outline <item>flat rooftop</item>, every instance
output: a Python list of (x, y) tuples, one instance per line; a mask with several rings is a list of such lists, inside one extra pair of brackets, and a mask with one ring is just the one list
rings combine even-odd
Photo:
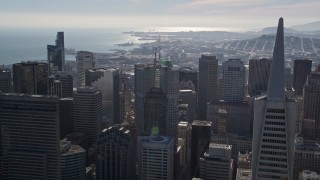
[(11, 73), (9, 69), (1, 69), (0, 67), (0, 73)]
[(85, 87), (81, 87), (77, 88), (77, 92), (80, 93), (90, 93), (98, 91), (97, 90), (97, 88), (96, 87), (86, 86)]
[(154, 68), (154, 65), (152, 64), (135, 64), (135, 68), (141, 69), (145, 69)]
[(214, 105), (227, 106), (235, 106), (248, 107), (249, 105), (249, 103), (245, 101), (239, 102), (228, 102), (221, 100), (218, 102), (211, 102), (207, 103), (210, 105)]
[(187, 122), (179, 122), (178, 126), (184, 126), (186, 127), (190, 124)]
[(192, 124), (192, 126), (210, 126), (211, 128), (212, 122), (210, 121), (198, 120), (194, 120)]
[(194, 93), (196, 92), (188, 89), (183, 89), (185, 90), (179, 90), (180, 93)]
[(147, 138), (145, 138), (141, 141), (144, 142), (156, 143), (163, 144), (168, 144), (174, 139), (170, 136), (147, 136)]
[(43, 101), (43, 99), (47, 100), (51, 99), (54, 100), (52, 99), (58, 100), (58, 98), (56, 96), (44, 95), (29, 94), (15, 93), (8, 93), (0, 92), (0, 96), (2, 96), (2, 98), (10, 98), (14, 97), (20, 99), (18, 100), (22, 100), (21, 98), (27, 99), (28, 98), (37, 98), (37, 100), (41, 101), (41, 98)]
[(231, 150), (232, 146), (233, 145), (223, 144), (210, 143), (209, 148), (218, 149), (222, 149)]
[(301, 144), (295, 145), (295, 149), (298, 150), (313, 151), (320, 152), (320, 144), (314, 143), (303, 143), (305, 144)]
[(92, 72), (102, 72), (109, 71), (113, 72), (119, 69), (114, 68), (110, 68), (102, 67), (100, 68), (96, 68), (90, 69), (87, 71)]
[(251, 175), (252, 171), (251, 170), (238, 168), (237, 171), (237, 180), (252, 180), (252, 176)]
[(210, 143), (209, 147), (204, 154), (204, 157), (207, 158), (216, 158), (222, 160), (227, 160), (231, 159), (231, 157), (232, 145), (224, 144), (222, 144)]

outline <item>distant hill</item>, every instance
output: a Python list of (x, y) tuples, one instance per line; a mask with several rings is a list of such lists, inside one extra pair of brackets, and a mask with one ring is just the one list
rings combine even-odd
[[(275, 39), (275, 35), (263, 35), (256, 38), (244, 40), (234, 40), (224, 41), (216, 45), (226, 50), (229, 50), (243, 52), (249, 52), (259, 54), (272, 54), (274, 46)], [(284, 42), (285, 46), (285, 53), (292, 56), (299, 57), (301, 56), (306, 57), (319, 57), (320, 51), (320, 39), (307, 37), (285, 36)]]
[(317, 22), (313, 22), (305, 24), (292, 26), (290, 28), (300, 31), (319, 31), (320, 29), (320, 21), (315, 21)]
[[(257, 33), (264, 34), (275, 34), (277, 30), (277, 27), (268, 27), (263, 29), (259, 32)], [(289, 28), (284, 28), (285, 33), (290, 33), (294, 34), (299, 33), (299, 31)]]
[[(318, 38), (320, 34), (320, 20), (317, 25), (317, 23), (314, 23), (308, 27), (303, 25), (298, 25), (302, 28), (293, 28), (299, 26), (293, 26), (288, 28), (284, 28), (285, 35), (288, 36), (294, 36), (305, 37), (309, 37)], [(254, 32), (251, 34), (262, 35), (273, 35), (276, 33), (277, 27), (266, 27), (260, 31)], [(316, 28), (319, 24), (319, 29), (316, 29)], [(313, 26), (313, 28), (310, 27)]]

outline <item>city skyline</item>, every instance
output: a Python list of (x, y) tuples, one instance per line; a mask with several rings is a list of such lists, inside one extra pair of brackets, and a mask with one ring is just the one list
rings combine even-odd
[[(318, 20), (320, 3), (313, 0), (284, 0), (280, 2), (275, 0), (110, 0), (60, 0), (52, 1), (28, 0), (13, 0), (1, 3), (0, 12), (0, 179), (32, 179), (131, 180), (193, 180), (197, 179), (256, 180), (293, 180), (320, 179), (320, 24)], [(279, 18), (278, 27), (274, 21)]]
[(319, 20), (320, 13), (316, 8), (320, 6), (320, 2), (312, 0), (299, 1), (295, 0), (287, 0), (279, 2), (274, 0), (267, 1), (263, 0), (180, 0), (173, 1), (137, 0), (123, 0), (119, 1), (113, 0), (73, 0), (65, 1), (59, 0), (49, 6), (46, 1), (34, 0), (22, 1), (14, 0), (2, 2), (0, 9), (0, 27), (7, 28), (89, 28), (146, 28), (178, 27), (182, 30), (204, 30), (209, 29), (239, 31), (260, 29), (269, 26), (273, 26), (273, 22), (277, 17), (281, 16), (287, 19), (287, 27), (302, 24), (314, 22)]

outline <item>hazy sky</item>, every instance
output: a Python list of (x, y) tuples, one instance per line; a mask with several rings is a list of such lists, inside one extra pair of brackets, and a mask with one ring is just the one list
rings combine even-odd
[(320, 20), (320, 0), (1, 0), (0, 5), (0, 27), (9, 28), (50, 28), (54, 27), (65, 28), (71, 27), (76, 28), (84, 27), (101, 28), (109, 27), (126, 28), (133, 28), (146, 27), (156, 29), (160, 27), (174, 26), (183, 27), (201, 27), (230, 28), (238, 30), (247, 30), (258, 29), (269, 26), (276, 26), (279, 17), (284, 17), (286, 26), (302, 24)]

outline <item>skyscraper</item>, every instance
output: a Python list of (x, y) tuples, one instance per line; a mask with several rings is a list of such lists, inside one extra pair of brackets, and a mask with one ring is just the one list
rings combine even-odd
[(64, 32), (57, 32), (57, 36), (56, 38), (55, 45), (47, 45), (47, 55), (49, 70), (48, 68), (49, 73), (50, 74), (48, 75), (57, 73), (57, 71), (64, 71), (65, 59), (65, 55), (64, 50), (65, 52), (64, 45)]
[(161, 135), (166, 135), (167, 131), (166, 123), (167, 111), (168, 100), (166, 94), (163, 93), (161, 88), (151, 88), (149, 92), (146, 95), (144, 99), (144, 129), (143, 134), (146, 135), (150, 135), (154, 133)]
[(144, 100), (146, 93), (150, 91), (150, 89), (154, 87), (155, 83), (155, 76), (154, 65), (150, 64), (136, 64), (135, 67), (134, 87), (135, 101), (135, 117), (137, 129), (137, 135), (141, 135), (143, 134), (144, 124)]
[[(319, 140), (320, 138), (320, 113), (319, 108), (320, 110), (320, 103), (319, 105), (320, 99), (320, 71), (317, 71), (313, 72), (308, 76), (307, 81), (305, 85), (303, 94), (304, 98), (303, 109), (303, 116), (304, 120), (302, 125), (304, 130), (303, 131), (303, 135), (305, 139)], [(312, 133), (311, 133), (307, 130), (307, 126), (306, 122), (308, 121), (312, 121), (314, 122), (312, 126), (311, 126), (314, 132)], [(309, 134), (310, 133), (309, 137), (307, 134)]]
[(252, 97), (253, 96), (259, 95), (266, 94), (267, 91), (268, 81), (270, 71), (271, 63), (272, 61), (268, 59), (264, 58), (262, 59), (251, 59), (249, 62), (248, 90), (248, 94)]
[(198, 115), (198, 119), (202, 120), (206, 120), (207, 110), (207, 103), (213, 101), (215, 102), (218, 101), (218, 59), (216, 59), (216, 56), (208, 55), (202, 55), (200, 59), (199, 60), (199, 80), (198, 93), (197, 91), (198, 97), (198, 107), (197, 111)]
[(241, 102), (244, 100), (245, 90), (245, 67), (243, 63), (244, 62), (239, 59), (230, 59), (227, 61), (223, 62), (222, 66), (223, 68), (222, 90), (222, 98), (224, 101), (231, 102)]
[(95, 67), (95, 58), (93, 53), (88, 51), (79, 51), (77, 54), (76, 58), (77, 70), (77, 87), (84, 86), (85, 84), (85, 72), (87, 69), (91, 69)]
[(14, 92), (17, 93), (31, 94), (46, 95), (48, 94), (48, 66), (46, 63), (34, 62), (21, 62), (23, 63), (19, 63), (13, 64), (13, 78)]
[(188, 122), (188, 104), (179, 104), (178, 109), (178, 122), (182, 121), (184, 122)]
[(79, 133), (86, 133), (90, 138), (90, 142), (93, 143), (97, 142), (98, 140), (99, 135), (102, 129), (102, 96), (100, 91), (99, 91), (94, 87), (80, 87), (77, 91), (74, 96), (73, 111), (73, 120), (74, 126), (73, 128), (74, 132)]
[(128, 121), (127, 120), (127, 118), (131, 110), (131, 91), (129, 88), (129, 78), (130, 78), (128, 74), (120, 73), (120, 83), (119, 87), (120, 105), (120, 122)]
[(293, 87), (297, 95), (301, 96), (303, 92), (303, 88), (306, 81), (308, 75), (310, 74), (312, 66), (312, 61), (310, 60), (304, 59), (306, 60), (295, 60), (294, 62), (293, 79)]
[[(227, 133), (233, 133), (238, 135), (243, 136), (251, 137), (251, 121), (252, 123), (251, 109), (248, 103), (246, 102), (229, 102), (221, 101), (216, 103), (212, 102), (208, 103), (208, 107), (207, 120), (212, 122), (214, 132), (218, 132), (218, 128), (219, 126), (224, 124), (223, 119), (221, 122), (221, 116), (219, 115), (222, 115), (220, 109), (225, 109), (226, 120), (227, 120), (225, 124)], [(218, 122), (220, 121), (221, 123)]]
[(72, 132), (73, 128), (73, 98), (61, 98), (59, 101), (59, 105), (60, 123), (60, 139), (62, 139)]
[(208, 105), (208, 107), (210, 111), (210, 114), (208, 111), (207, 118), (208, 120), (212, 122), (212, 132), (217, 135), (226, 135), (227, 133), (227, 129), (228, 115), (229, 115), (226, 108), (222, 107), (217, 107), (210, 105)]
[(163, 91), (166, 95), (168, 100), (166, 120), (166, 127), (167, 133), (166, 135), (174, 137), (176, 137), (178, 129), (178, 120), (179, 116), (178, 112), (179, 96), (179, 71), (177, 70), (172, 69), (171, 65), (167, 66), (163, 66), (161, 67), (160, 76), (160, 85)]
[(62, 94), (61, 81), (56, 79), (54, 76), (50, 76), (48, 79), (48, 95), (52, 96), (56, 96), (60, 98), (62, 97)]
[(96, 148), (97, 155), (96, 164), (96, 174), (98, 180), (110, 180), (108, 179), (117, 180), (128, 180), (135, 179), (135, 149), (133, 143), (133, 138), (131, 132), (125, 128), (118, 125), (115, 125), (106, 129), (105, 129), (100, 133)]
[(1, 158), (2, 176), (5, 179), (44, 179), (53, 180), (60, 179), (60, 150), (59, 109), (58, 98), (47, 96), (32, 95), (12, 94), (8, 94), (0, 93), (0, 116), (1, 138), (2, 160)]
[(119, 87), (120, 83), (119, 76), (120, 76), (119, 71), (118, 69), (110, 68), (97, 68), (93, 69), (90, 69), (86, 70), (85, 75), (86, 79), (85, 84), (87, 86), (92, 86), (97, 88), (97, 89), (101, 91), (102, 95), (102, 103), (103, 107), (102, 112), (103, 116), (105, 116), (111, 119), (114, 124), (118, 124), (121, 123), (120, 120), (120, 91)]
[(4, 69), (0, 68), (0, 92), (12, 92), (12, 78), (11, 71), (8, 69)]
[(186, 178), (190, 177), (190, 170), (191, 152), (191, 124), (187, 122), (179, 122), (178, 127), (178, 146), (181, 146), (181, 156), (182, 172), (185, 178), (183, 179), (188, 179)]
[(184, 67), (179, 69), (179, 78), (180, 90), (188, 89), (193, 91), (197, 91), (198, 87), (198, 72), (195, 70), (189, 67)]
[(55, 75), (55, 78), (60, 81), (61, 81), (61, 91), (62, 89), (61, 94), (62, 98), (73, 97), (73, 79), (72, 75), (64, 73), (59, 73)]
[(304, 142), (303, 138), (299, 137), (297, 137), (295, 141), (296, 141), (295, 147), (294, 166), (294, 180), (298, 180), (299, 173), (303, 171), (303, 170), (307, 170), (314, 171), (320, 174), (320, 146), (318, 143)]
[(192, 123), (195, 119), (196, 121), (196, 117), (197, 99), (197, 95), (195, 91), (189, 90), (179, 90), (179, 100), (181, 104), (188, 104), (188, 109), (187, 116), (188, 114), (189, 123)]
[(144, 180), (146, 179), (151, 180), (164, 179), (169, 180), (173, 180), (174, 158), (174, 139), (169, 136), (138, 136), (138, 167), (139, 167), (138, 174), (138, 180)]
[(203, 154), (207, 148), (208, 148), (211, 141), (211, 129), (212, 123), (208, 121), (204, 121), (196, 120), (192, 122), (191, 142), (191, 175), (193, 176), (198, 174), (199, 162), (199, 158), (203, 156)]
[(252, 154), (253, 154), (252, 163), (252, 179), (293, 179), (294, 147), (294, 142), (295, 126), (297, 114), (297, 107), (296, 102), (286, 99), (285, 94), (284, 54), (284, 43), (283, 20), (281, 17), (279, 21), (273, 55), (273, 60), (270, 73), (268, 85), (267, 95), (256, 99), (255, 103), (254, 114), (253, 143)]

